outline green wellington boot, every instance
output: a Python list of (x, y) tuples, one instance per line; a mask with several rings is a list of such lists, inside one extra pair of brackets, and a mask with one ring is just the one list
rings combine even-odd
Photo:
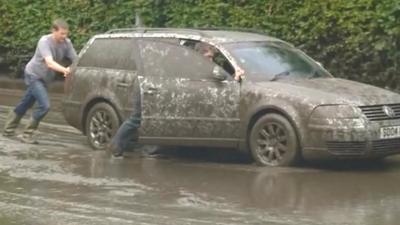
[(22, 117), (17, 115), (13, 110), (9, 113), (9, 114), (6, 120), (6, 121), (3, 132), (3, 136), (7, 137), (11, 137), (15, 135), (15, 131), (17, 128), (19, 124)]
[(31, 119), (28, 125), (27, 125), (21, 138), (21, 141), (28, 144), (38, 144), (38, 141), (35, 139), (33, 135), (34, 133), (37, 129), (39, 125), (40, 121), (37, 121), (33, 119)]

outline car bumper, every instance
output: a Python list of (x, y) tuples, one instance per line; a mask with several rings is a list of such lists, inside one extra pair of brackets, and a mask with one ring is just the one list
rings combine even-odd
[(341, 126), (336, 124), (324, 125), (314, 124), (309, 126), (309, 137), (306, 139), (310, 140), (303, 145), (303, 157), (308, 158), (327, 156), (332, 156), (354, 158), (376, 158), (383, 157), (400, 153), (400, 137), (387, 139), (382, 139), (380, 136), (381, 128), (383, 127), (400, 126), (400, 120), (390, 120), (370, 122), (359, 118), (356, 122), (353, 121), (346, 125), (341, 124)]
[(82, 107), (81, 103), (77, 102), (68, 101), (64, 100), (63, 102), (62, 100), (62, 112), (65, 119), (68, 124), (77, 129), (83, 131), (83, 127), (81, 123), (81, 105)]

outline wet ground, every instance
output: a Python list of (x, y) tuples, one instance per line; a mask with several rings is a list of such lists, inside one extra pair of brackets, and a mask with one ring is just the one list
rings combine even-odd
[[(131, 152), (124, 160), (112, 160), (107, 153), (91, 150), (83, 136), (76, 130), (65, 124), (59, 110), (61, 95), (53, 95), (52, 103), (53, 110), (42, 125), (38, 135), (41, 145), (26, 145), (0, 136), (0, 224), (32, 225), (139, 224), (201, 224), (225, 224), (302, 225), (325, 224), (396, 225), (400, 223), (400, 157), (391, 157), (381, 162), (329, 161), (309, 163), (297, 168), (258, 168), (244, 156), (229, 150), (207, 149), (161, 149), (159, 155), (151, 156), (144, 154), (142, 150), (152, 149), (154, 146), (145, 146), (136, 152)], [(20, 92), (0, 89), (0, 126), (3, 126), (6, 113), (18, 99)]]

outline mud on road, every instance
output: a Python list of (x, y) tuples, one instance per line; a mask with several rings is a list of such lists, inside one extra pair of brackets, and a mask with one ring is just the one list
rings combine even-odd
[[(305, 225), (358, 224), (372, 225), (381, 224), (396, 225), (400, 219), (400, 157), (394, 157), (378, 162), (330, 161), (310, 163), (298, 168), (258, 168), (245, 157), (230, 150), (161, 148), (158, 155), (146, 155), (145, 150), (154, 146), (144, 146), (135, 152), (130, 152), (125, 160), (112, 160), (106, 152), (92, 151), (86, 143), (86, 139), (77, 131), (64, 123), (57, 106), (59, 97), (52, 98), (54, 108), (42, 125), (38, 134), (41, 145), (31, 145), (23, 144), (16, 140), (0, 137), (0, 224), (58, 225), (109, 224), (222, 224)], [(1, 92), (0, 107), (0, 127), (3, 127), (5, 117), (10, 105), (15, 104), (20, 93), (11, 92), (6, 99)]]

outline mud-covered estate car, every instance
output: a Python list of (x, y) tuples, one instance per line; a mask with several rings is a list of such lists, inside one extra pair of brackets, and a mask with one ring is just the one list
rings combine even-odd
[[(132, 97), (135, 87), (140, 86), (142, 102), (142, 123), (139, 140), (142, 144), (224, 147), (250, 152), (258, 164), (271, 166), (292, 165), (300, 159), (326, 155), (362, 158), (380, 158), (400, 152), (400, 95), (380, 88), (348, 80), (335, 78), (318, 63), (290, 44), (278, 39), (257, 33), (219, 30), (137, 28), (113, 30), (93, 37), (81, 51), (78, 60), (72, 65), (72, 74), (66, 80), (63, 112), (68, 123), (82, 131), (88, 138), (89, 143), (96, 149), (104, 149), (116, 130), (132, 109)], [(213, 60), (209, 60), (194, 48), (200, 42), (213, 46), (216, 52)], [(234, 80), (233, 75), (242, 69), (245, 73), (240, 81)]]

